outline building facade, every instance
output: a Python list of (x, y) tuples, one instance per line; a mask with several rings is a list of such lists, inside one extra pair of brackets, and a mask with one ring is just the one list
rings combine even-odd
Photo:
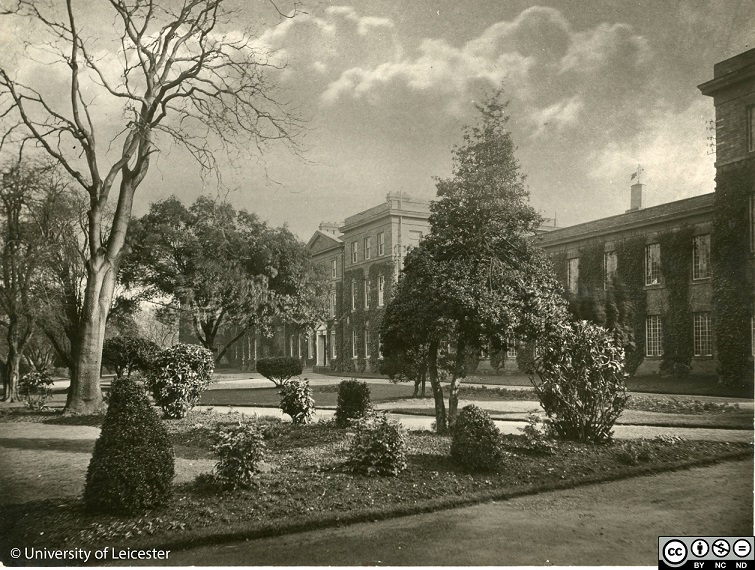
[[(550, 253), (575, 315), (605, 323), (623, 319), (633, 332), (636, 348), (629, 354), (630, 366), (640, 373), (685, 373), (690, 365), (693, 373), (716, 373), (726, 381), (752, 380), (755, 327), (752, 308), (755, 303), (755, 230), (753, 225), (755, 177), (755, 49), (715, 65), (714, 79), (699, 86), (703, 94), (713, 97), (716, 113), (716, 192), (649, 208), (642, 208), (644, 187), (639, 170), (630, 191), (630, 208), (623, 214), (559, 229), (539, 237), (541, 245)], [(627, 307), (632, 314), (621, 314)]]
[[(560, 229), (547, 220), (535, 240), (550, 254), (574, 315), (611, 326), (619, 324), (631, 332), (635, 348), (629, 352), (629, 366), (641, 373), (687, 373), (719, 374), (732, 379), (752, 379), (755, 338), (755, 223), (755, 49), (715, 65), (713, 79), (699, 86), (702, 93), (713, 98), (716, 114), (716, 184), (714, 192), (652, 207), (642, 207), (645, 189), (639, 169), (629, 190), (628, 210), (621, 214)], [(429, 232), (430, 203), (399, 193), (388, 193), (385, 202), (347, 218), (343, 223), (322, 223), (307, 244), (311, 257), (328, 275), (328, 317), (313, 330), (304, 331), (282, 322), (276, 325), (272, 338), (249, 334), (228, 353), (229, 365), (251, 369), (258, 357), (286, 355), (301, 358), (305, 366), (347, 372), (377, 371), (380, 354), (379, 330), (385, 308), (407, 252)], [(483, 351), (481, 366), (512, 371), (518, 369), (516, 344), (511, 342), (506, 354), (490, 355)]]

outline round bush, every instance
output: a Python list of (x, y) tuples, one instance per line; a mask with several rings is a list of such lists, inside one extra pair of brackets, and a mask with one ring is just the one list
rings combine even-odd
[(352, 472), (367, 475), (390, 475), (395, 476), (406, 469), (406, 445), (403, 428), (398, 422), (388, 420), (385, 414), (368, 416), (356, 423), (356, 434), (348, 451), (346, 464)]
[(302, 363), (299, 359), (291, 357), (274, 357), (259, 359), (256, 362), (256, 371), (279, 387), (285, 384), (289, 379), (302, 373), (303, 369)]
[(315, 403), (313, 398), (311, 389), (307, 380), (295, 380), (285, 383), (279, 393), (281, 395), (280, 408), (283, 412), (291, 417), (294, 425), (307, 424), (311, 419), (315, 411)]
[(501, 434), (487, 412), (474, 405), (467, 405), (459, 412), (453, 429), (450, 453), (451, 458), (454, 463), (470, 471), (494, 471), (500, 467), (504, 455)]
[(553, 434), (563, 439), (587, 442), (605, 442), (611, 439), (613, 425), (625, 407), (628, 397), (624, 381), (627, 375), (624, 370), (624, 350), (604, 328), (586, 321), (561, 324), (554, 333), (538, 341), (539, 353), (534, 363), (535, 376), (530, 377), (543, 408), (550, 419), (548, 425)]
[(108, 410), (87, 471), (84, 499), (87, 508), (92, 511), (119, 514), (136, 514), (167, 504), (171, 496), (174, 473), (174, 454), (167, 432), (160, 419), (151, 407), (144, 389), (133, 380), (126, 378), (116, 378), (112, 384)]
[(130, 376), (132, 371), (136, 370), (146, 373), (151, 366), (154, 358), (160, 350), (157, 344), (147, 339), (133, 335), (121, 335), (104, 340), (102, 356), (103, 363), (114, 371), (117, 376)]
[(212, 353), (203, 347), (189, 344), (177, 344), (159, 352), (153, 362), (149, 377), (149, 387), (156, 402), (162, 409), (167, 418), (182, 418), (194, 407), (203, 392), (211, 382), (214, 368), (214, 361)]
[(344, 427), (348, 426), (351, 420), (359, 419), (368, 415), (372, 408), (370, 397), (370, 389), (366, 382), (361, 382), (354, 379), (342, 381), (339, 385), (337, 407), (335, 414), (335, 422), (338, 427)]
[(222, 428), (216, 433), (217, 441), (211, 449), (219, 459), (215, 467), (215, 476), (218, 482), (227, 490), (234, 490), (240, 487), (250, 487), (253, 480), (254, 474), (258, 472), (259, 463), (264, 460), (266, 448), (263, 435), (252, 424), (240, 422), (238, 425)]
[(51, 387), (54, 383), (49, 373), (45, 372), (32, 371), (23, 376), (19, 385), (19, 395), (25, 399), (28, 407), (32, 409), (42, 409), (48, 399), (52, 397), (52, 389)]

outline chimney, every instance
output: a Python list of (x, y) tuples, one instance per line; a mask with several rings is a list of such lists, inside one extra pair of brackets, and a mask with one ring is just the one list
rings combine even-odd
[(635, 182), (631, 187), (630, 208), (627, 212), (630, 212), (642, 209), (642, 198), (644, 186), (641, 180), (641, 177), (645, 170), (639, 165), (638, 166), (636, 172), (632, 174), (630, 179)]
[(642, 199), (644, 184), (638, 183), (631, 186), (630, 209), (627, 211), (633, 211), (638, 210), (642, 208)]
[(321, 222), (319, 226), (319, 230), (333, 235), (338, 235), (338, 229), (340, 224), (333, 222)]

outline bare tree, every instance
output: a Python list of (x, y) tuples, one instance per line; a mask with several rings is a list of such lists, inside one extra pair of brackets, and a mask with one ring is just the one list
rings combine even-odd
[(32, 290), (40, 268), (44, 245), (31, 220), (30, 208), (44, 179), (44, 170), (28, 167), (18, 162), (3, 172), (0, 187), (0, 220), (2, 224), (0, 267), (0, 325), (6, 330), (7, 356), (3, 382), (4, 392), (3, 401), (19, 401), (18, 389), (20, 365), (25, 347), (34, 331), (36, 303), (33, 298)]
[[(61, 164), (88, 195), (87, 276), (70, 389), (66, 405), (67, 413), (90, 414), (102, 408), (99, 377), (105, 326), (126, 241), (134, 194), (149, 170), (151, 158), (163, 140), (184, 146), (206, 171), (218, 168), (214, 152), (232, 147), (263, 149), (273, 139), (292, 144), (300, 125), (296, 117), (273, 97), (268, 71), (275, 67), (255, 45), (252, 35), (232, 30), (229, 24), (236, 15), (226, 10), (228, 0), (102, 0), (113, 13), (113, 26), (98, 26), (99, 38), (86, 38), (73, 0), (66, 0), (64, 14), (55, 3), (45, 6), (38, 0), (16, 0), (12, 7), (3, 11), (5, 15), (35, 22), (47, 35), (42, 47), (66, 70), (68, 92), (64, 104), (21, 82), (9, 69), (0, 69), (0, 117), (13, 122), (0, 141), (4, 144), (33, 142)], [(103, 147), (97, 138), (108, 130), (95, 120), (97, 109), (106, 100), (119, 105), (123, 112), (122, 130)], [(103, 222), (107, 204), (114, 186), (116, 207), (109, 227)], [(106, 31), (116, 34), (107, 44)]]

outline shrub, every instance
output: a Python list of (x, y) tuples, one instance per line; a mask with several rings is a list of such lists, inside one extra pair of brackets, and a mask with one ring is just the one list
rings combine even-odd
[(214, 365), (214, 359), (210, 351), (198, 345), (178, 344), (158, 352), (151, 369), (149, 377), (149, 386), (157, 404), (161, 407), (166, 417), (171, 418), (183, 418), (186, 414), (196, 403), (211, 381)]
[(370, 389), (367, 383), (354, 379), (342, 381), (339, 385), (338, 392), (338, 400), (335, 415), (335, 422), (338, 427), (346, 427), (351, 420), (363, 418), (369, 413), (372, 408), (370, 397)]
[(315, 403), (312, 395), (312, 391), (307, 380), (302, 380), (291, 381), (284, 384), (279, 393), (281, 395), (280, 408), (285, 414), (291, 416), (293, 424), (298, 425), (308, 423), (311, 419), (315, 410)]
[(398, 422), (388, 420), (385, 414), (367, 416), (356, 423), (356, 434), (348, 451), (346, 464), (352, 472), (367, 475), (390, 475), (395, 476), (406, 469), (406, 445), (403, 429)]
[(299, 359), (292, 357), (278, 357), (274, 358), (265, 358), (256, 360), (256, 371), (279, 387), (283, 386), (289, 379), (302, 373), (303, 369), (302, 363)]
[(28, 407), (32, 409), (42, 409), (47, 401), (52, 395), (52, 389), (53, 381), (49, 373), (43, 372), (32, 371), (23, 376), (19, 385), (19, 395), (25, 399)]
[(215, 467), (215, 477), (225, 490), (235, 490), (241, 487), (247, 488), (251, 486), (254, 474), (258, 472), (259, 463), (263, 461), (266, 448), (263, 435), (250, 423), (239, 422), (238, 425), (220, 428), (216, 435), (217, 441), (211, 449), (219, 459)]
[(597, 325), (584, 321), (561, 324), (554, 333), (539, 341), (539, 355), (534, 362), (534, 371), (539, 381), (532, 375), (531, 380), (543, 408), (550, 419), (549, 426), (554, 435), (564, 439), (588, 442), (604, 442), (611, 439), (613, 425), (625, 407), (628, 397), (624, 381), (627, 375), (624, 371), (624, 351), (614, 340), (609, 332)]
[(157, 344), (149, 340), (133, 335), (124, 335), (110, 338), (104, 341), (102, 356), (103, 364), (114, 370), (118, 377), (125, 375), (130, 376), (132, 371), (136, 370), (147, 373), (155, 357), (160, 350)]
[(118, 378), (113, 381), (109, 405), (87, 472), (84, 501), (89, 510), (117, 514), (135, 514), (166, 504), (171, 496), (174, 473), (174, 454), (166, 429), (150, 405), (144, 389), (133, 380), (126, 378)]
[(459, 413), (453, 428), (450, 455), (454, 463), (470, 471), (490, 471), (497, 470), (500, 466), (504, 456), (501, 433), (495, 425), (487, 412), (474, 405), (467, 405)]
[(548, 421), (543, 419), (535, 414), (531, 413), (526, 418), (527, 424), (524, 428), (519, 428), (526, 443), (526, 448), (534, 452), (542, 454), (554, 454), (556, 447), (549, 436)]

